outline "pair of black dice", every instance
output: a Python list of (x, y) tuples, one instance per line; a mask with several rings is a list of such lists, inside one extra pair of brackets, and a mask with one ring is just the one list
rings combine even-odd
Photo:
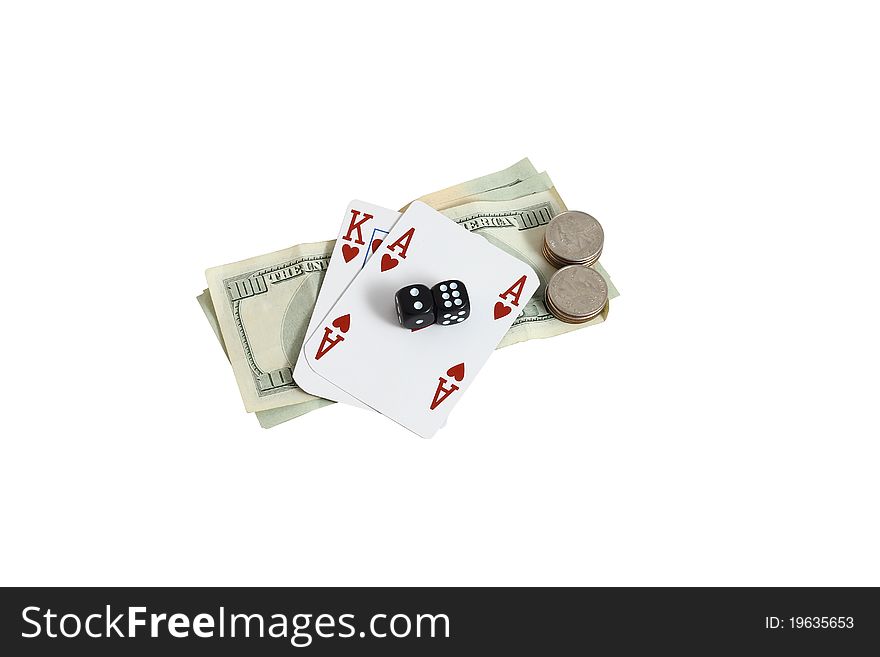
[(465, 285), (459, 280), (444, 280), (430, 288), (421, 284), (408, 285), (397, 292), (395, 298), (398, 320), (403, 327), (411, 329), (421, 329), (436, 323), (442, 325), (449, 326), (461, 323), (469, 316), (470, 310), (469, 298)]

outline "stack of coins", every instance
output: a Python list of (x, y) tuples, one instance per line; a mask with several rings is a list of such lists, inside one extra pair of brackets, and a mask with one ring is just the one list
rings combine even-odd
[(556, 272), (548, 283), (545, 294), (545, 302), (548, 308), (555, 317), (564, 322), (575, 324), (585, 323), (599, 315), (608, 303), (608, 287), (603, 277), (592, 268), (581, 265), (566, 266)]
[(543, 256), (556, 268), (572, 265), (581, 265), (590, 266), (598, 260), (602, 252), (604, 241), (604, 231), (598, 221), (590, 215), (580, 211), (565, 211), (555, 216), (548, 224), (544, 235)]

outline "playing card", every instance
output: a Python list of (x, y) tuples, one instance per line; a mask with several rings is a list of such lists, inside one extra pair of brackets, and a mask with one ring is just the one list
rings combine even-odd
[[(333, 305), (362, 269), (400, 216), (398, 212), (354, 199), (349, 205), (345, 213), (331, 258), (305, 335), (304, 345)], [(294, 369), (293, 378), (302, 389), (313, 395), (362, 407), (367, 407), (363, 403), (335, 386), (324, 378), (314, 372), (301, 351)]]
[[(526, 264), (477, 235), (462, 228), (423, 203), (414, 202), (400, 218), (361, 273), (352, 282), (304, 345), (304, 354), (312, 370), (352, 396), (422, 436), (431, 437), (441, 425), (539, 285), (538, 275)], [(431, 287), (449, 279), (462, 282), (469, 298), (469, 315), (460, 315), (464, 306), (452, 304), (465, 296), (448, 296), (459, 290), (451, 288), (440, 302), (438, 322), (417, 330), (404, 329), (398, 322), (394, 294), (399, 290), (419, 283)]]

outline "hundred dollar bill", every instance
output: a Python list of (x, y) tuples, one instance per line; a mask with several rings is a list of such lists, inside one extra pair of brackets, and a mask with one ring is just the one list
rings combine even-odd
[[(301, 390), (292, 377), (292, 373), (335, 241), (301, 245), (207, 270), (206, 275), (216, 317), (246, 410), (250, 413), (314, 401), (319, 399)], [(534, 175), (535, 167), (526, 159), (508, 168), (441, 191), (423, 198), (434, 198), (437, 203), (449, 203), (457, 199), (476, 199), (483, 193), (493, 193), (493, 198), (514, 196), (515, 188)]]
[[(309, 400), (276, 408), (254, 412), (262, 428), (270, 428), (282, 423), (323, 407), (331, 405), (336, 402), (321, 398), (315, 398)], [(209, 290), (207, 288), (196, 298), (224, 353), (228, 355)]]
[(298, 388), (291, 376), (332, 251), (334, 240), (300, 245), (261, 256), (207, 270), (206, 275), (213, 305), (239, 389), (247, 411), (252, 412), (317, 399)]

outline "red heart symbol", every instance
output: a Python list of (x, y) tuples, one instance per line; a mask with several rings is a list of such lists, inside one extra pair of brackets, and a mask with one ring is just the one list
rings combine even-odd
[(332, 326), (336, 327), (341, 333), (347, 333), (350, 327), (350, 314), (346, 314), (337, 318), (332, 322)]
[(371, 247), (371, 251), (374, 253), (382, 243), (382, 239), (377, 238), (372, 241)]
[(446, 374), (460, 383), (464, 377), (465, 369), (464, 363), (462, 362), (452, 367), (447, 370)]
[(399, 261), (389, 254), (385, 253), (387, 254), (383, 254), (380, 268), (382, 272), (389, 270), (395, 267), (399, 264)]
[(357, 256), (359, 252), (358, 248), (345, 243), (342, 247), (342, 254), (345, 261), (347, 263)]
[(506, 316), (511, 312), (511, 308), (505, 305), (500, 301), (495, 303), (494, 310), (494, 319), (497, 320)]

